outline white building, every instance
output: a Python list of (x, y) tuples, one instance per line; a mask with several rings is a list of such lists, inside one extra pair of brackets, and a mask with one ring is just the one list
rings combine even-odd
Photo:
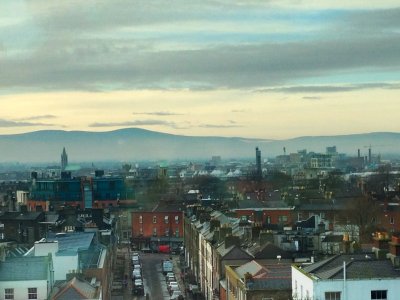
[(351, 300), (366, 299), (370, 300), (399, 299), (400, 291), (400, 270), (395, 268), (390, 260), (376, 260), (372, 255), (358, 254), (348, 254), (344, 255), (337, 255), (325, 260), (309, 265), (303, 267), (292, 265), (292, 287), (293, 299), (298, 300), (312, 299), (315, 300)]
[(51, 255), (33, 257), (35, 256), (26, 257), (10, 258), (0, 262), (0, 300), (9, 299), (36, 299), (41, 300), (48, 299), (54, 283), (52, 259)]
[[(91, 232), (89, 233), (72, 233), (58, 234), (52, 237), (35, 242), (34, 246), (27, 255), (42, 256), (51, 253), (53, 258), (54, 270), (54, 276), (55, 280), (66, 280), (66, 275), (70, 273), (78, 273), (82, 271), (83, 267), (80, 259), (82, 251), (89, 251), (93, 241), (95, 234)], [(100, 265), (104, 263), (106, 252), (105, 248), (104, 251), (100, 251), (98, 259), (96, 259)]]

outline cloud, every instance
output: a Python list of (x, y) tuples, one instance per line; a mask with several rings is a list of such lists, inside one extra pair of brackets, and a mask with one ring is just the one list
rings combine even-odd
[(155, 112), (134, 112), (133, 115), (147, 115), (164, 116), (173, 116), (182, 115), (184, 114), (171, 112), (165, 111), (157, 111)]
[(201, 124), (197, 127), (204, 128), (235, 128), (243, 127), (242, 125), (234, 124)]
[(147, 120), (137, 120), (133, 121), (115, 122), (98, 122), (92, 123), (87, 126), (92, 127), (119, 127), (140, 126), (163, 126), (170, 127), (176, 129), (183, 129), (188, 128), (183, 125), (181, 126), (178, 124), (174, 122), (170, 122), (161, 120), (154, 120), (151, 119)]
[(304, 96), (306, 97), (302, 97), (302, 99), (307, 100), (318, 100), (322, 99), (322, 97), (312, 96)]
[(31, 116), (18, 119), (18, 121), (29, 121), (36, 120), (49, 119), (53, 119), (57, 118), (57, 116), (49, 114), (45, 115), (43, 115)]
[(326, 93), (345, 92), (361, 90), (372, 89), (400, 89), (400, 83), (366, 83), (364, 84), (359, 84), (337, 85), (310, 85), (282, 87), (261, 89), (256, 92), (269, 92), (292, 93)]
[[(290, 84), (303, 79), (324, 77), (337, 74), (365, 72), (400, 72), (400, 40), (398, 36), (400, 9), (365, 11), (360, 1), (350, 1), (360, 6), (358, 10), (318, 10), (307, 13), (306, 8), (320, 7), (317, 0), (308, 5), (306, 1), (284, 1), (284, 7), (304, 8), (299, 10), (280, 9), (280, 1), (254, 1), (247, 7), (247, 1), (174, 1), (172, 6), (158, 5), (144, 1), (131, 5), (121, 0), (97, 3), (90, 1), (71, 1), (55, 5), (43, 0), (27, 4), (30, 17), (23, 20), (19, 26), (13, 26), (16, 34), (28, 30), (33, 30), (34, 40), (23, 40), (30, 47), (15, 46), (16, 42), (2, 42), (4, 48), (14, 47), (14, 54), (0, 58), (0, 88), (7, 90), (29, 89), (38, 90), (87, 90), (174, 89), (181, 88), (198, 90), (207, 89), (255, 89)], [(243, 24), (249, 24), (259, 35), (242, 32)], [(255, 8), (262, 5), (272, 6), (273, 10), (260, 10)], [(217, 27), (219, 34), (210, 29), (201, 29), (206, 22), (210, 28)], [(380, 0), (371, 7), (386, 7)], [(276, 26), (276, 22), (283, 20), (284, 25)], [(259, 30), (260, 25), (268, 29)]]
[(4, 119), (0, 119), (0, 127), (21, 127), (40, 126), (55, 126), (55, 124), (42, 123), (34, 122), (24, 122), (8, 120)]

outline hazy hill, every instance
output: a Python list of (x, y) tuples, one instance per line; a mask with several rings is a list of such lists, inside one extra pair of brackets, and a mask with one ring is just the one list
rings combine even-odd
[(390, 154), (397, 154), (400, 149), (400, 133), (375, 133), (335, 136), (302, 137), (286, 140), (266, 140), (239, 138), (213, 137), (199, 137), (174, 135), (156, 132), (135, 128), (124, 129), (106, 132), (65, 131), (55, 130), (38, 131), (29, 133), (10, 135), (0, 135), (0, 162), (18, 161), (23, 162), (46, 162), (59, 161), (62, 147), (66, 147), (70, 161), (85, 161), (89, 162), (106, 160), (129, 161), (165, 159), (184, 159), (209, 158), (213, 155), (220, 155), (224, 158), (251, 158), (255, 156), (255, 147), (260, 146), (263, 158), (283, 154), (283, 147), (286, 147), (287, 153), (295, 152), (300, 149), (307, 149), (308, 151), (325, 152), (325, 147), (336, 145), (339, 152), (356, 155), (359, 147), (363, 155), (367, 154), (368, 148), (371, 144), (373, 153)]

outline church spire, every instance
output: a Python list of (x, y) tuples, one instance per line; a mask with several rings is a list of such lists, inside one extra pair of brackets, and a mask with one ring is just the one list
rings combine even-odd
[(63, 151), (61, 155), (61, 170), (64, 171), (68, 164), (68, 157), (64, 146)]

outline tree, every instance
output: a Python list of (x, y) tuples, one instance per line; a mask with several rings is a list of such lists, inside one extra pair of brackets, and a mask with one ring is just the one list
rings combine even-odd
[(218, 199), (222, 200), (226, 197), (227, 193), (227, 188), (225, 182), (218, 178), (213, 176), (201, 176), (194, 178), (192, 183), (193, 183), (204, 197), (210, 196), (210, 197), (214, 199)]
[(343, 214), (342, 219), (343, 223), (348, 224), (352, 224), (358, 226), (359, 232), (360, 242), (369, 242), (371, 238), (372, 234), (376, 229), (376, 226), (373, 220), (376, 220), (380, 209), (378, 204), (374, 198), (370, 196), (362, 196), (353, 199), (350, 201), (345, 212)]
[(131, 170), (132, 166), (131, 164), (126, 163), (122, 165), (122, 170), (126, 173), (127, 173)]

